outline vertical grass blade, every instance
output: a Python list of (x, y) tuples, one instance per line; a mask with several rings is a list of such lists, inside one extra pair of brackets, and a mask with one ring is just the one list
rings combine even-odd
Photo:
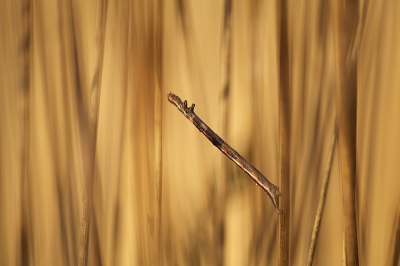
[(154, 192), (155, 197), (154, 204), (154, 224), (155, 228), (154, 235), (154, 249), (155, 253), (154, 258), (154, 265), (162, 265), (161, 248), (161, 221), (162, 199), (162, 42), (163, 32), (162, 28), (163, 22), (163, 1), (155, 0), (153, 8), (154, 8), (153, 13), (154, 27), (153, 31), (154, 37), (154, 47), (153, 45), (154, 53), (154, 67), (153, 71), (154, 75), (154, 88), (155, 92), (154, 97), (154, 106), (155, 110), (154, 114), (155, 132), (154, 146), (155, 150), (155, 169)]
[(281, 19), (280, 42), (280, 77), (279, 100), (279, 181), (279, 185), (282, 196), (281, 197), (279, 207), (282, 211), (282, 213), (279, 217), (279, 232), (278, 239), (279, 243), (278, 252), (278, 266), (288, 266), (290, 261), (289, 254), (290, 211), (290, 152), (291, 142), (290, 144), (291, 116), (290, 77), (288, 30), (288, 0), (283, 0), (281, 3)]
[[(231, 24), (232, 0), (224, 0), (223, 17), (223, 25), (221, 37), (221, 50), (220, 54), (221, 78), (220, 77), (221, 85), (221, 97), (222, 95), (221, 110), (222, 128), (223, 136), (229, 141), (228, 134), (229, 136), (229, 124), (230, 102), (231, 86), (230, 82), (231, 62)], [(214, 241), (215, 261), (217, 265), (224, 265), (225, 228), (226, 200), (227, 183), (229, 172), (229, 161), (222, 157), (221, 170), (221, 174), (217, 176), (216, 185), (216, 199), (214, 211), (214, 230), (213, 237)]]
[(81, 222), (79, 250), (79, 266), (86, 266), (88, 259), (88, 250), (90, 226), (90, 218), (93, 196), (93, 184), (95, 165), (96, 143), (97, 138), (98, 120), (100, 96), (101, 83), (103, 63), (106, 18), (107, 10), (107, 0), (101, 0), (98, 5), (95, 42), (94, 57), (94, 70), (92, 79), (90, 101), (90, 109), (89, 128), (90, 134), (89, 147), (88, 147), (90, 154), (85, 163), (85, 175), (86, 177), (84, 190)]
[(358, 252), (357, 227), (355, 201), (356, 169), (356, 136), (357, 114), (357, 62), (356, 53), (353, 52), (356, 44), (356, 35), (358, 19), (358, 1), (334, 1), (334, 25), (336, 61), (337, 81), (336, 88), (338, 117), (339, 153), (340, 173), (342, 180), (342, 190), (344, 218), (344, 226), (345, 260), (347, 265), (359, 265)]
[(333, 160), (337, 139), (337, 130), (335, 125), (334, 131), (332, 137), (330, 149), (327, 162), (325, 175), (323, 181), (321, 189), (320, 197), (315, 218), (314, 226), (310, 245), (309, 250), (307, 262), (307, 266), (311, 266), (312, 265), (317, 241), (320, 225), (324, 209), (326, 197), (326, 194), (329, 182), (329, 177), (330, 177)]

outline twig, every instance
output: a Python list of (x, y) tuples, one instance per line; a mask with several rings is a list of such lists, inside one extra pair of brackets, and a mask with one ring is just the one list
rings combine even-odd
[(271, 199), (274, 206), (275, 211), (279, 214), (281, 214), (281, 211), (278, 206), (278, 198), (281, 194), (278, 187), (273, 184), (252, 165), (246, 160), (238, 153), (226, 143), (203, 122), (194, 112), (195, 103), (191, 107), (187, 107), (187, 101), (182, 102), (179, 97), (171, 93), (167, 94), (169, 102), (170, 102), (176, 106), (181, 113), (198, 128), (200, 132), (204, 134), (213, 144), (215, 146), (230, 159), (240, 168), (250, 176), (268, 195)]
[(335, 124), (334, 131), (332, 137), (330, 149), (327, 162), (325, 175), (321, 189), (319, 203), (318, 202), (317, 212), (315, 218), (314, 226), (308, 255), (307, 266), (311, 266), (313, 262), (313, 259), (315, 251), (316, 244), (318, 236), (321, 220), (323, 214), (326, 197), (326, 193), (329, 182), (330, 175), (332, 166), (333, 158), (335, 150), (337, 138), (337, 129)]
[(96, 26), (96, 37), (94, 57), (94, 70), (92, 80), (90, 110), (89, 130), (90, 130), (89, 150), (90, 154), (85, 167), (85, 173), (86, 177), (84, 190), (81, 223), (79, 257), (79, 266), (86, 266), (88, 261), (88, 247), (90, 227), (90, 221), (93, 196), (93, 186), (94, 172), (96, 148), (98, 121), (101, 81), (102, 76), (103, 58), (104, 51), (105, 29), (107, 9), (107, 0), (101, 0), (98, 7)]

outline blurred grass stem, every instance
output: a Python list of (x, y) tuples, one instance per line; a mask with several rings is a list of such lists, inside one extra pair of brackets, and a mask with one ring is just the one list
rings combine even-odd
[(288, 27), (288, 0), (282, 0), (281, 5), (281, 15), (280, 19), (281, 23), (280, 36), (280, 78), (279, 101), (279, 183), (282, 195), (279, 206), (283, 213), (279, 217), (279, 234), (278, 239), (279, 243), (278, 254), (278, 266), (288, 266), (290, 261), (289, 243), (290, 221), (290, 163), (291, 131), (291, 116), (290, 77)]
[(315, 252), (315, 249), (319, 232), (320, 225), (324, 209), (326, 198), (326, 194), (329, 182), (331, 171), (333, 159), (335, 151), (337, 139), (337, 129), (335, 124), (334, 131), (332, 137), (331, 144), (329, 152), (325, 175), (323, 181), (320, 194), (320, 197), (315, 218), (314, 226), (310, 245), (309, 250), (307, 262), (307, 266), (311, 266), (312, 265)]
[(107, 9), (107, 0), (101, 0), (98, 4), (98, 9), (97, 11), (94, 56), (93, 73), (90, 96), (90, 111), (89, 124), (90, 135), (89, 146), (90, 158), (87, 158), (85, 165), (85, 177), (86, 177), (84, 190), (82, 210), (79, 250), (79, 266), (86, 266), (88, 261), (88, 250), (90, 226), (91, 212), (93, 201), (93, 184), (95, 165), (96, 144), (97, 140), (98, 121), (100, 97), (101, 83), (103, 64), (104, 47)]
[(162, 265), (161, 252), (161, 221), (162, 199), (162, 95), (162, 40), (163, 34), (162, 30), (163, 20), (163, 1), (155, 0), (153, 8), (154, 8), (153, 12), (154, 27), (153, 31), (154, 37), (154, 44), (153, 48), (154, 56), (154, 87), (155, 91), (154, 100), (154, 109), (155, 137), (154, 141), (155, 155), (155, 169), (154, 192), (155, 196), (154, 205), (154, 224), (155, 228), (154, 235), (154, 247), (155, 255), (153, 256), (154, 260), (154, 265)]
[(357, 53), (352, 52), (356, 44), (356, 37), (358, 18), (358, 1), (348, 1), (333, 1), (334, 9), (334, 29), (336, 64), (336, 95), (338, 115), (339, 157), (340, 169), (340, 173), (342, 180), (342, 189), (344, 220), (344, 232), (345, 252), (344, 257), (346, 265), (359, 265), (358, 252), (357, 229), (355, 198), (356, 182), (356, 151), (357, 109)]
[[(221, 105), (222, 131), (225, 138), (229, 139), (229, 123), (230, 101), (231, 85), (230, 81), (231, 77), (231, 24), (232, 2), (231, 0), (224, 0), (223, 19), (224, 17), (221, 41), (221, 55), (220, 59), (221, 67), (221, 95), (222, 101)], [(226, 199), (227, 182), (229, 174), (229, 168), (228, 161), (221, 157), (222, 161), (221, 175), (216, 178), (216, 206), (214, 209), (214, 234), (213, 234), (215, 246), (215, 257), (217, 265), (224, 265), (224, 261), (225, 229)]]
[(32, 41), (31, 39), (32, 23), (32, 8), (30, 0), (24, 0), (22, 3), (22, 36), (21, 45), (24, 49), (22, 51), (22, 57), (23, 63), (21, 75), (20, 92), (22, 96), (22, 120), (20, 125), (22, 127), (20, 156), (21, 160), (21, 191), (24, 193), (21, 193), (21, 239), (20, 248), (21, 256), (21, 263), (24, 265), (29, 263), (26, 260), (27, 256), (23, 253), (29, 253), (29, 240), (27, 234), (31, 217), (30, 216), (30, 204), (29, 177), (28, 178), (29, 142), (30, 121), (29, 117), (30, 105), (30, 87), (31, 77), (30, 73)]

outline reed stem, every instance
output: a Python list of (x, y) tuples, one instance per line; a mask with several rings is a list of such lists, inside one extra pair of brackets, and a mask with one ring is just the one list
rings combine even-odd
[(154, 233), (154, 261), (153, 265), (162, 265), (161, 250), (161, 222), (162, 200), (162, 95), (162, 37), (163, 1), (155, 0), (153, 8), (154, 8), (153, 12), (154, 27), (153, 31), (154, 37), (154, 47), (153, 45), (154, 53), (154, 67), (153, 71), (154, 75), (154, 87), (155, 91), (154, 100), (154, 105), (155, 109), (154, 112), (155, 134), (154, 142), (155, 154), (155, 169), (154, 192), (155, 197), (154, 202), (154, 224), (155, 228)]
[(334, 1), (334, 25), (335, 43), (337, 83), (336, 87), (338, 118), (339, 153), (340, 173), (342, 180), (342, 191), (344, 219), (344, 232), (345, 254), (344, 259), (347, 265), (359, 265), (357, 231), (355, 194), (356, 186), (356, 137), (357, 115), (357, 62), (356, 53), (352, 52), (356, 46), (356, 36), (358, 20), (358, 1)]
[(279, 102), (279, 179), (282, 196), (279, 206), (283, 213), (279, 217), (279, 234), (278, 265), (281, 266), (288, 266), (290, 262), (289, 242), (290, 224), (290, 158), (291, 136), (291, 104), (290, 93), (289, 52), (288, 29), (288, 0), (281, 0), (281, 20), (280, 43), (280, 79)]
[(85, 175), (86, 177), (84, 189), (81, 223), (79, 254), (79, 266), (86, 266), (88, 261), (88, 250), (90, 226), (91, 213), (93, 201), (93, 184), (95, 165), (96, 144), (97, 140), (98, 119), (100, 98), (101, 84), (103, 64), (104, 47), (107, 9), (107, 0), (101, 0), (98, 5), (96, 25), (96, 30), (94, 56), (94, 70), (92, 79), (90, 101), (90, 107), (89, 128), (90, 134), (89, 147), (88, 147), (90, 154), (85, 164)]
[(336, 146), (337, 138), (337, 129), (335, 124), (335, 126), (332, 138), (328, 158), (325, 175), (323, 181), (321, 189), (319, 201), (315, 218), (314, 226), (310, 244), (307, 262), (307, 266), (311, 266), (312, 265), (315, 252), (315, 249), (319, 232), (320, 225), (324, 209), (326, 198), (326, 194), (329, 182), (331, 171), (334, 154)]

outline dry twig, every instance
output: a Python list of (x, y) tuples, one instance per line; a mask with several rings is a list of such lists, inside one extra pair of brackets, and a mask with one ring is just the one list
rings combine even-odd
[(281, 211), (278, 206), (279, 197), (281, 194), (278, 187), (273, 184), (252, 165), (246, 160), (238, 153), (226, 143), (203, 122), (194, 112), (194, 103), (191, 107), (187, 107), (187, 101), (182, 102), (179, 97), (169, 92), (168, 96), (168, 100), (177, 107), (180, 112), (199, 129), (199, 131), (205, 135), (213, 144), (215, 146), (230, 159), (240, 168), (250, 176), (268, 195), (271, 199), (274, 206), (275, 211), (279, 214), (281, 214)]

